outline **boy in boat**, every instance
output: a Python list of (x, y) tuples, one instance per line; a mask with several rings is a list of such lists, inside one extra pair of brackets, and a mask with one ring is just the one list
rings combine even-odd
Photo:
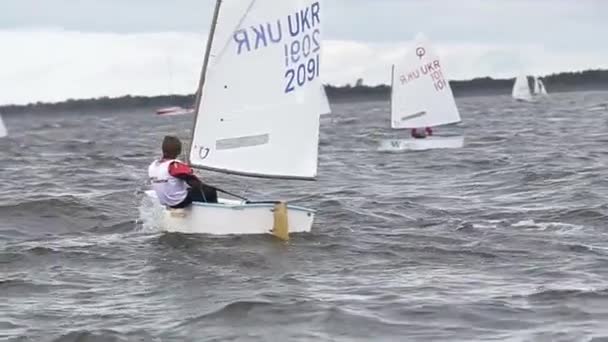
[(192, 202), (200, 202), (217, 203), (217, 193), (216, 189), (205, 185), (201, 182), (188, 165), (178, 160), (177, 157), (181, 154), (182, 146), (181, 142), (178, 138), (171, 136), (165, 136), (162, 145), (162, 151), (163, 155), (162, 159), (156, 160), (151, 163), (148, 169), (148, 173), (154, 190), (161, 204), (171, 208), (185, 208), (192, 204)]
[(416, 128), (413, 128), (411, 131), (411, 136), (416, 139), (421, 139), (426, 138), (427, 134), (429, 136), (433, 136), (433, 132), (431, 128), (430, 127), (426, 127), (424, 130)]

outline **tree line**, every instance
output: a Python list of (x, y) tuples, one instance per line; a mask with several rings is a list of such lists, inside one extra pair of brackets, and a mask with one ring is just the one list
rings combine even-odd
[[(91, 99), (69, 99), (63, 102), (53, 103), (38, 102), (25, 105), (8, 105), (0, 107), (1, 113), (60, 112), (126, 110), (137, 108), (148, 108), (153, 109), (166, 106), (176, 106), (191, 107), (195, 101), (194, 94), (189, 95), (135, 96), (128, 95), (120, 97), (103, 97)], [(608, 89), (608, 70), (598, 70), (574, 72), (565, 72), (548, 75), (541, 77), (548, 91), (555, 92)], [(495, 79), (486, 77), (467, 80), (455, 80), (449, 82), (455, 96), (470, 96), (510, 94), (515, 78), (503, 79)], [(363, 79), (358, 79), (354, 86), (349, 85), (343, 86), (324, 85), (330, 101), (351, 100), (386, 99), (390, 97), (390, 85), (368, 86), (364, 85)], [(529, 76), (529, 82), (533, 78)]]

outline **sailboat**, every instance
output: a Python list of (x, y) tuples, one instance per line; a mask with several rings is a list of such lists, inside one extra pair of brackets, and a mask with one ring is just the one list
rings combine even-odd
[(195, 113), (193, 108), (184, 108), (180, 106), (172, 106), (170, 107), (166, 107), (157, 109), (156, 114), (162, 116), (169, 116), (182, 115), (191, 114)]
[[(197, 94), (191, 144), (189, 148), (188, 163), (194, 168), (227, 174), (283, 180), (315, 180), (317, 175), (320, 115), (331, 111), (320, 76), (321, 32), (321, 2), (317, 0), (288, 0), (226, 1), (217, 0), (215, 8)], [(161, 227), (164, 231), (223, 235), (242, 234), (271, 234), (286, 240), (290, 233), (311, 231), (316, 210), (278, 200), (262, 201), (237, 200), (220, 197), (218, 203), (195, 203), (186, 209), (163, 209)], [(158, 203), (154, 191), (150, 190), (145, 194)]]
[(4, 123), (1, 114), (0, 116), (0, 138), (6, 137), (7, 135), (8, 134), (7, 129)]
[(545, 87), (544, 84), (540, 78), (536, 77), (534, 77), (534, 95), (537, 96), (544, 96), (548, 95)]
[[(444, 68), (434, 48), (423, 34), (418, 34), (415, 39), (414, 47), (409, 51), (401, 63), (392, 66), (391, 77), (391, 129), (411, 129), (423, 127), (431, 127), (460, 122), (461, 118), (449, 83), (444, 76)], [(423, 139), (401, 139), (383, 140), (380, 144), (380, 150), (422, 150), (440, 148), (458, 148), (463, 146), (463, 136), (444, 137), (429, 136)]]
[[(165, 107), (157, 109), (156, 112), (157, 115), (166, 116), (184, 115), (189, 114), (194, 114), (194, 108), (184, 108), (180, 106), (171, 106), (169, 107)], [(171, 61), (168, 57), (167, 62), (169, 77), (169, 94), (172, 94), (172, 78)]]
[(532, 102), (532, 96), (529, 85), (527, 76), (525, 74), (521, 74), (517, 76), (517, 77), (514, 83), (512, 91), (512, 96), (515, 100), (528, 102)]

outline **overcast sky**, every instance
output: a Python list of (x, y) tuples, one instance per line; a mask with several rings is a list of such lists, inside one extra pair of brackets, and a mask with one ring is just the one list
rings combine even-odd
[[(417, 32), (424, 32), (439, 50), (450, 79), (465, 79), (482, 76), (511, 77), (523, 70), (530, 74), (547, 74), (555, 72), (593, 68), (608, 68), (608, 18), (608, 1), (593, 0), (324, 0), (324, 81), (333, 84), (349, 83), (362, 76), (368, 84), (388, 83), (391, 64), (399, 60)], [(203, 50), (214, 1), (210, 0), (0, 0), (0, 104), (21, 103), (131, 94), (153, 95), (167, 93), (193, 93), (202, 61)]]

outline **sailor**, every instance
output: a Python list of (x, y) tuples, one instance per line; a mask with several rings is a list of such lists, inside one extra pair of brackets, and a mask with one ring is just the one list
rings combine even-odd
[(411, 136), (416, 139), (423, 139), (427, 137), (427, 135), (430, 136), (434, 135), (433, 134), (433, 132), (431, 128), (429, 127), (425, 127), (424, 129), (420, 128), (413, 128), (411, 131)]
[(178, 138), (171, 136), (165, 136), (162, 143), (162, 149), (163, 157), (152, 162), (148, 169), (148, 174), (154, 190), (161, 204), (171, 208), (185, 208), (192, 204), (192, 202), (200, 202), (217, 203), (217, 193), (216, 189), (202, 183), (189, 166), (176, 158), (181, 154), (182, 146), (181, 142)]

